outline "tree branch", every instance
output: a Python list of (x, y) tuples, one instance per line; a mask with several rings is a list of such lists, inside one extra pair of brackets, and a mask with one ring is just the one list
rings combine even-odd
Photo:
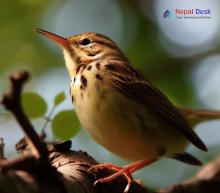
[(176, 185), (160, 190), (161, 193), (188, 193), (186, 192), (195, 193), (219, 193), (220, 191), (220, 157), (219, 155), (216, 159), (203, 166), (197, 174), (192, 178), (180, 184)]
[(25, 114), (22, 108), (21, 101), (21, 94), (23, 86), (30, 76), (28, 72), (24, 71), (23, 72), (15, 73), (10, 76), (11, 87), (9, 91), (4, 95), (2, 100), (1, 102), (5, 107), (8, 110), (12, 113), (20, 125), (23, 130), (24, 131), (27, 142), (36, 158), (44, 159), (47, 160), (48, 154), (46, 146), (35, 131), (32, 125)]

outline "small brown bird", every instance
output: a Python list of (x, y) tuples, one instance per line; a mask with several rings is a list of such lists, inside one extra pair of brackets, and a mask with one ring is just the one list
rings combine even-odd
[(84, 33), (66, 38), (62, 37), (41, 29), (35, 30), (62, 46), (65, 62), (71, 78), (70, 92), (75, 109), (82, 126), (96, 141), (107, 149), (119, 156), (126, 159), (135, 161), (134, 163), (121, 167), (110, 164), (101, 164), (93, 167), (92, 169), (103, 168), (109, 168), (117, 172), (110, 176), (98, 180), (94, 183), (103, 182), (108, 182), (120, 175), (124, 175), (128, 181), (125, 192), (129, 190), (130, 186), (133, 181), (131, 174), (139, 169), (152, 163), (164, 156), (176, 159), (191, 164), (198, 165), (202, 164), (199, 160), (184, 151), (189, 143), (193, 144), (201, 150), (207, 151), (206, 146), (194, 131), (187, 120), (191, 121), (193, 125), (202, 121), (220, 117), (220, 113), (211, 111), (195, 111), (187, 109), (178, 109), (170, 102), (166, 96), (149, 82), (142, 73), (135, 69), (131, 63), (114, 42), (106, 36), (96, 33)]

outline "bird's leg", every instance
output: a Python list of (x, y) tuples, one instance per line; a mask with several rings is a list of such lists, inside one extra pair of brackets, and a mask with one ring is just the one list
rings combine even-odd
[(151, 164), (152, 163), (158, 159), (151, 159), (147, 158), (149, 159), (144, 159), (130, 164), (123, 167), (116, 166), (110, 163), (99, 164), (94, 166), (89, 169), (89, 171), (93, 170), (102, 169), (107, 168), (105, 169), (110, 169), (117, 172), (107, 177), (103, 178), (100, 179), (95, 181), (94, 185), (96, 185), (98, 183), (100, 183), (109, 182), (113, 180), (119, 176), (123, 175), (127, 180), (128, 182), (126, 187), (124, 191), (124, 193), (128, 192), (129, 189), (131, 185), (134, 181), (134, 180), (131, 174), (140, 169), (146, 166)]

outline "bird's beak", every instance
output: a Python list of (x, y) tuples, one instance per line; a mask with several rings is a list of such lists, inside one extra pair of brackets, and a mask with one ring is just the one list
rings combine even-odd
[(66, 38), (64, 38), (62, 37), (47, 31), (37, 28), (36, 28), (35, 32), (36, 30), (36, 32), (41, 34), (45, 36), (49, 39), (59, 44), (60, 46), (65, 47), (69, 46), (70, 44), (69, 40)]

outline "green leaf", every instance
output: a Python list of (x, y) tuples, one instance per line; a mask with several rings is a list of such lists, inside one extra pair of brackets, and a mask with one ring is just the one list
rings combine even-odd
[(72, 110), (65, 110), (61, 111), (57, 114), (55, 116), (52, 121), (52, 129), (54, 136), (62, 140), (66, 140), (71, 138), (76, 135), (79, 131), (81, 126), (79, 122), (75, 112)]
[(54, 105), (57, 106), (65, 100), (65, 96), (64, 92), (60, 92), (55, 96), (54, 101)]
[(29, 92), (22, 94), (22, 96), (21, 100), (24, 111), (29, 118), (34, 119), (42, 117), (46, 112), (47, 110), (47, 104), (43, 97), (35, 93)]

